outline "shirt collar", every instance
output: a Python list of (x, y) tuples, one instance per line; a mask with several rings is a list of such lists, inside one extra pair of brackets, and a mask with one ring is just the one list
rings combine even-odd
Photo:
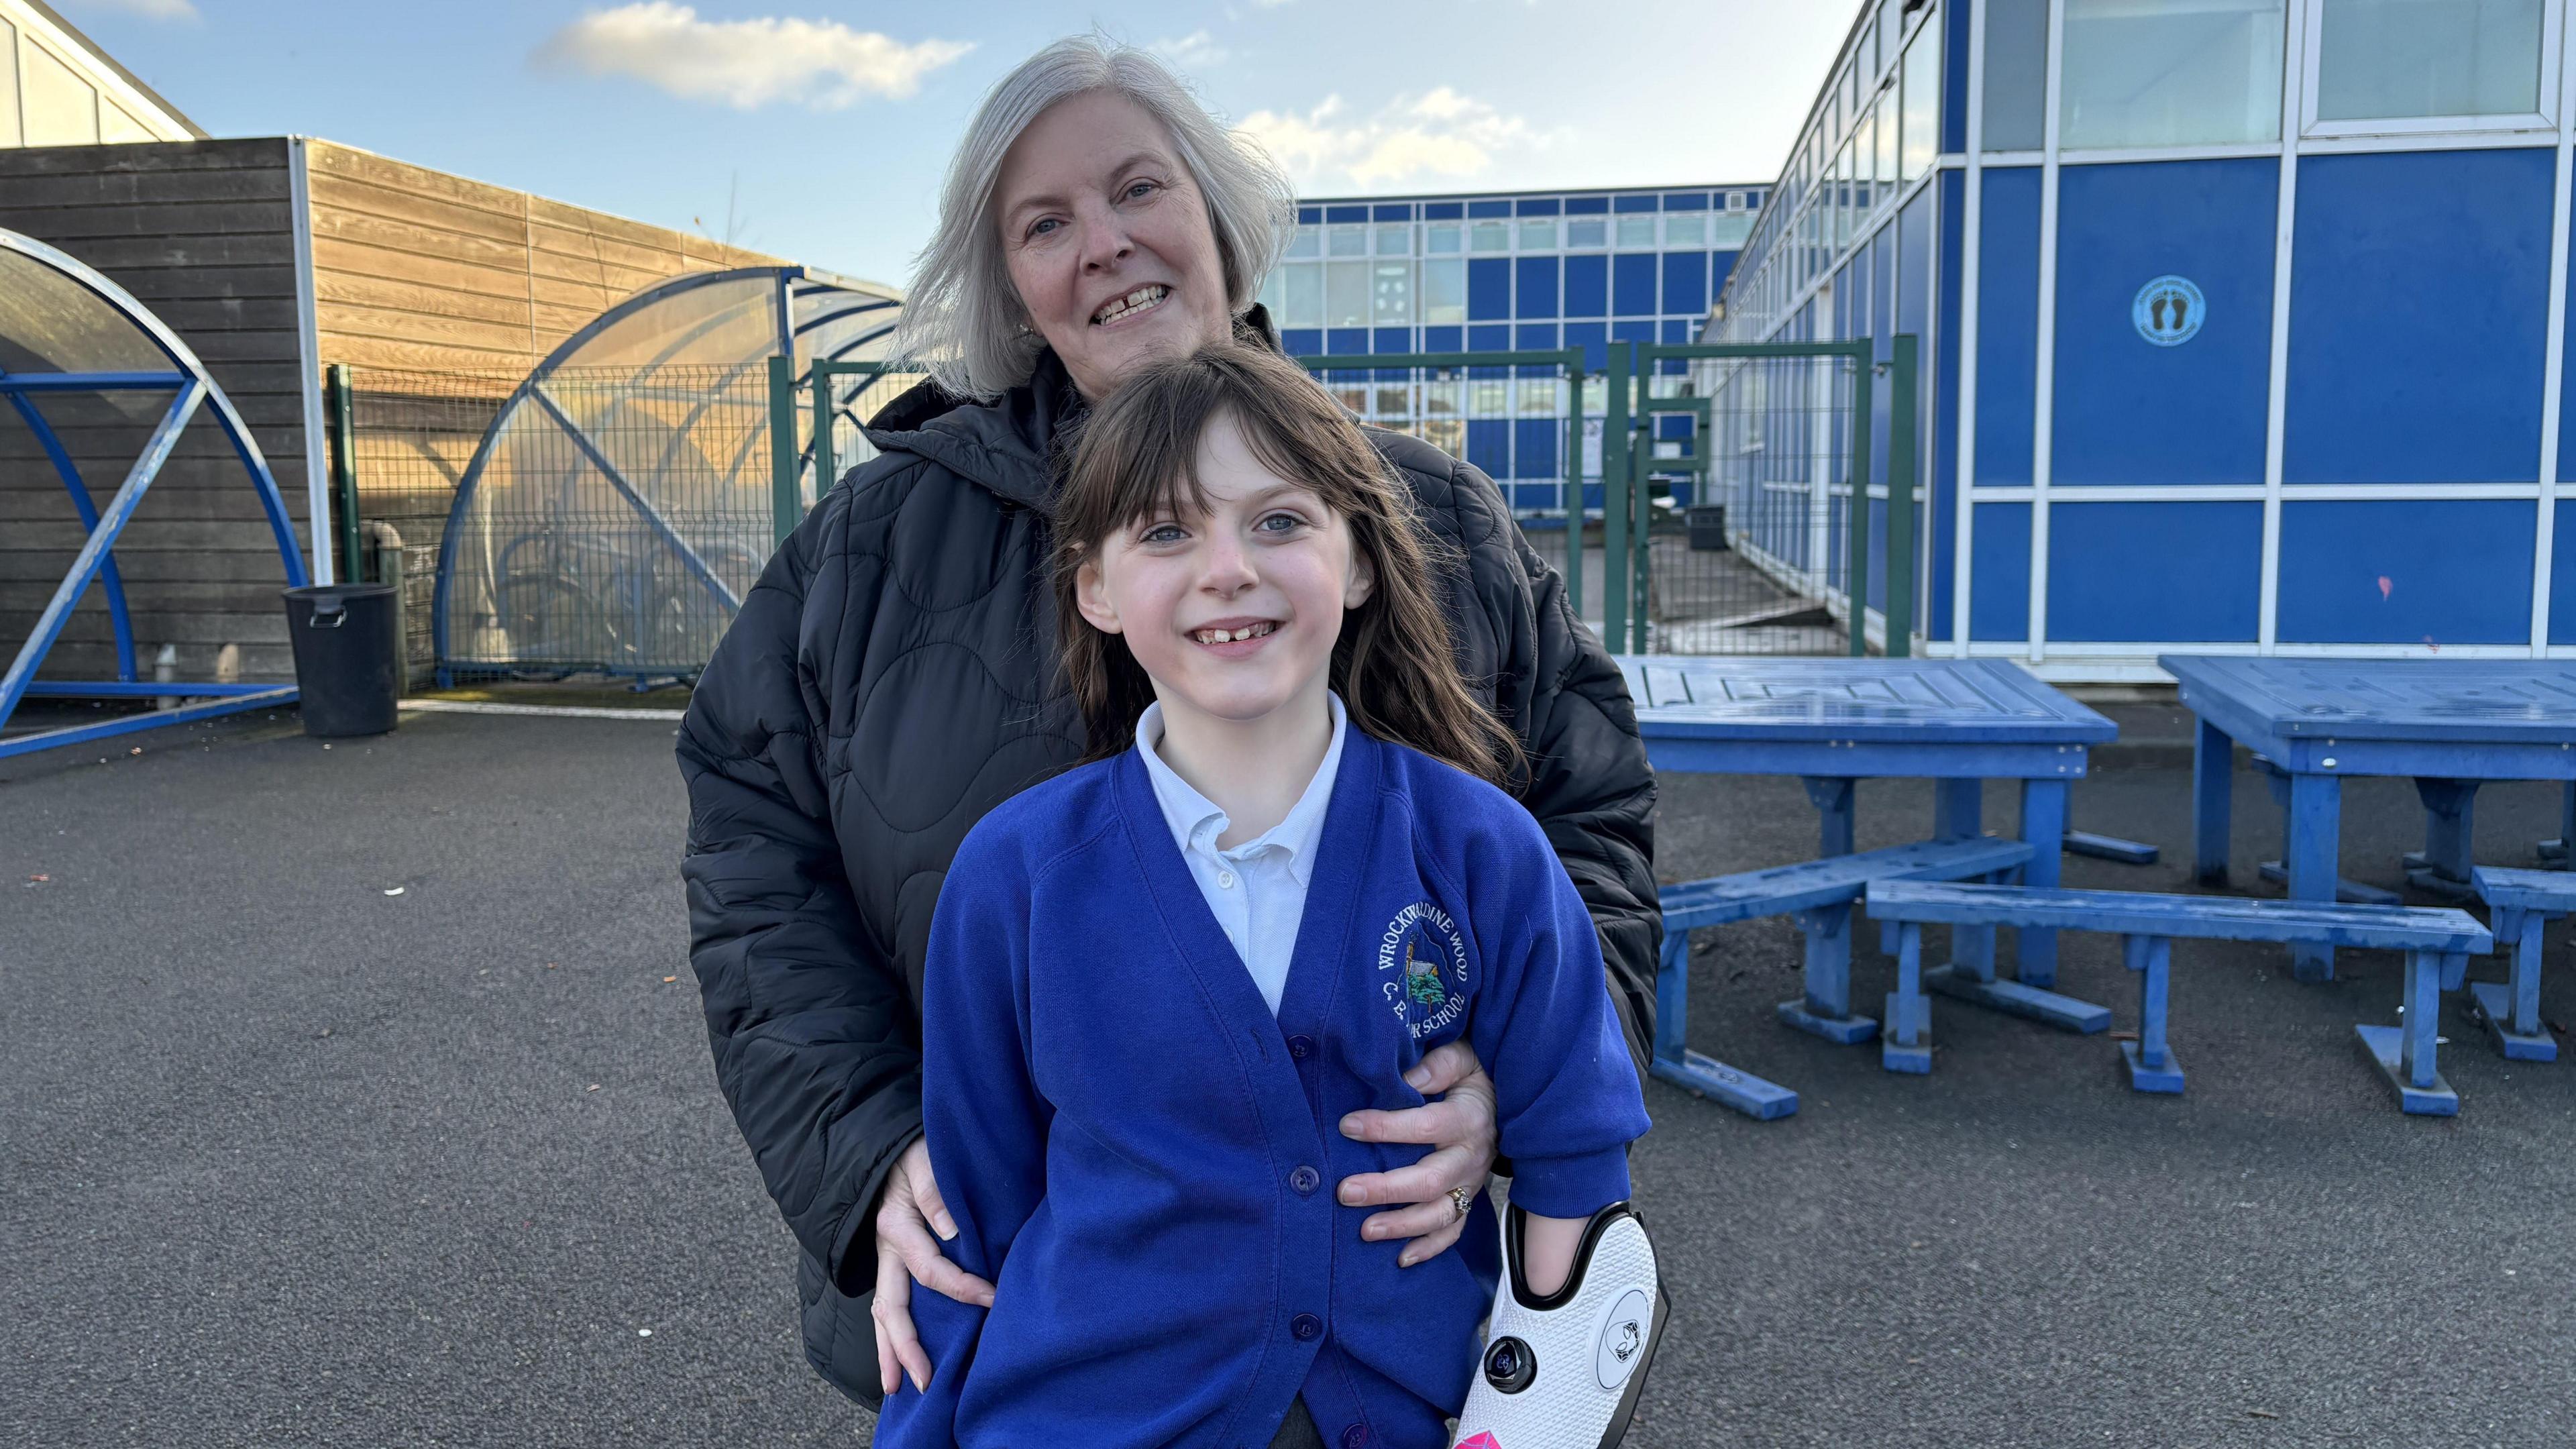
[[(1258, 838), (1223, 853), (1244, 858), (1264, 848), (1277, 848), (1287, 852), (1289, 869), (1301, 887), (1311, 882), (1313, 846), (1319, 837), (1342, 756), (1347, 727), (1346, 709), (1336, 694), (1326, 692), (1332, 727), (1327, 752), (1298, 800), (1278, 824)], [(1137, 722), (1134, 740), (1168, 827), (1185, 846), (1218, 856), (1214, 843), (1232, 823), (1226, 813), (1181, 777), (1159, 757), (1158, 748), (1163, 732), (1160, 702), (1149, 705)]]

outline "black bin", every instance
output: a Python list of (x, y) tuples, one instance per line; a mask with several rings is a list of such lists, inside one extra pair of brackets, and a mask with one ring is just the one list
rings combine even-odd
[(1726, 510), (1724, 504), (1691, 506), (1685, 510), (1689, 548), (1695, 550), (1723, 550), (1728, 547), (1725, 519)]
[(308, 736), (327, 738), (382, 734), (396, 728), (402, 653), (394, 585), (351, 583), (287, 589), (284, 594), (300, 694), (303, 729)]

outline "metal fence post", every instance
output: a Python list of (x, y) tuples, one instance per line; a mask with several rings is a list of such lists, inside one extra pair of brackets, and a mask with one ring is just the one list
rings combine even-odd
[(1866, 598), (1868, 582), (1868, 496), (1871, 460), (1873, 345), (1866, 340), (1853, 343), (1850, 354), (1855, 365), (1850, 461), (1850, 514), (1846, 526), (1848, 559), (1846, 573), (1850, 656), (1866, 656)]
[(1890, 658), (1909, 657), (1915, 586), (1914, 505), (1917, 459), (1918, 337), (1900, 333), (1892, 339), (1891, 443), (1888, 462), (1889, 508), (1884, 654)]
[(1605, 547), (1603, 593), (1603, 641), (1613, 653), (1628, 651), (1628, 604), (1630, 588), (1629, 527), (1631, 514), (1628, 422), (1632, 343), (1613, 341), (1608, 344), (1608, 393), (1603, 433), (1603, 476), (1605, 487)]
[(354, 463), (354, 411), (350, 365), (336, 362), (328, 367), (326, 379), (329, 398), (330, 464), (341, 513), (337, 532), (345, 582), (364, 582), (359, 552), (360, 522)]
[(772, 481), (773, 526), (776, 544), (783, 544), (800, 522), (804, 513), (798, 481), (799, 451), (796, 438), (793, 358), (775, 355), (768, 360), (768, 402)]
[(838, 482), (833, 419), (830, 364), (819, 360), (812, 366), (812, 438), (811, 445), (818, 498)]
[(1566, 366), (1569, 392), (1565, 476), (1567, 560), (1563, 578), (1578, 622), (1583, 610), (1583, 564), (1585, 515), (1582, 458), (1585, 377), (1582, 351), (1571, 351)]

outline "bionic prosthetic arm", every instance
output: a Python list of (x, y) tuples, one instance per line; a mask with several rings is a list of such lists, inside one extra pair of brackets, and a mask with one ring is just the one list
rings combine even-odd
[(1660, 1284), (1655, 1253), (1638, 1213), (1625, 1201), (1603, 1208), (1588, 1222), (1568, 1281), (1557, 1293), (1541, 1298), (1527, 1289), (1523, 1256), (1524, 1212), (1511, 1206), (1502, 1227), (1506, 1271), (1497, 1292), (1481, 1368), (1457, 1425), (1457, 1449), (1609, 1449), (1622, 1441), (1668, 1316), (1669, 1301)]

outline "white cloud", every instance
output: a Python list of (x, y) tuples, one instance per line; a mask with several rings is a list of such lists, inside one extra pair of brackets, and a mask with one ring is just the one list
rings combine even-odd
[(541, 65), (568, 66), (588, 73), (629, 75), (684, 99), (717, 101), (744, 110), (779, 101), (801, 102), (814, 109), (840, 109), (868, 96), (902, 99), (916, 93), (922, 77), (968, 53), (972, 44), (932, 39), (908, 45), (877, 32), (856, 30), (836, 22), (773, 17), (728, 21), (701, 21), (692, 7), (663, 0), (642, 0), (610, 9), (591, 11), (548, 38), (531, 57)]
[(1416, 177), (1469, 178), (1484, 172), (1500, 155), (1537, 148), (1545, 143), (1524, 120), (1444, 86), (1417, 97), (1400, 96), (1369, 119), (1345, 119), (1341, 98), (1334, 94), (1303, 115), (1262, 110), (1246, 118), (1242, 127), (1303, 185), (1337, 178), (1364, 187)]
[(1231, 53), (1216, 41), (1209, 31), (1203, 28), (1179, 39), (1158, 39), (1146, 47), (1181, 68), (1188, 69), (1222, 64)]
[(120, 10), (157, 20), (198, 20), (202, 18), (191, 0), (85, 0), (90, 8)]

